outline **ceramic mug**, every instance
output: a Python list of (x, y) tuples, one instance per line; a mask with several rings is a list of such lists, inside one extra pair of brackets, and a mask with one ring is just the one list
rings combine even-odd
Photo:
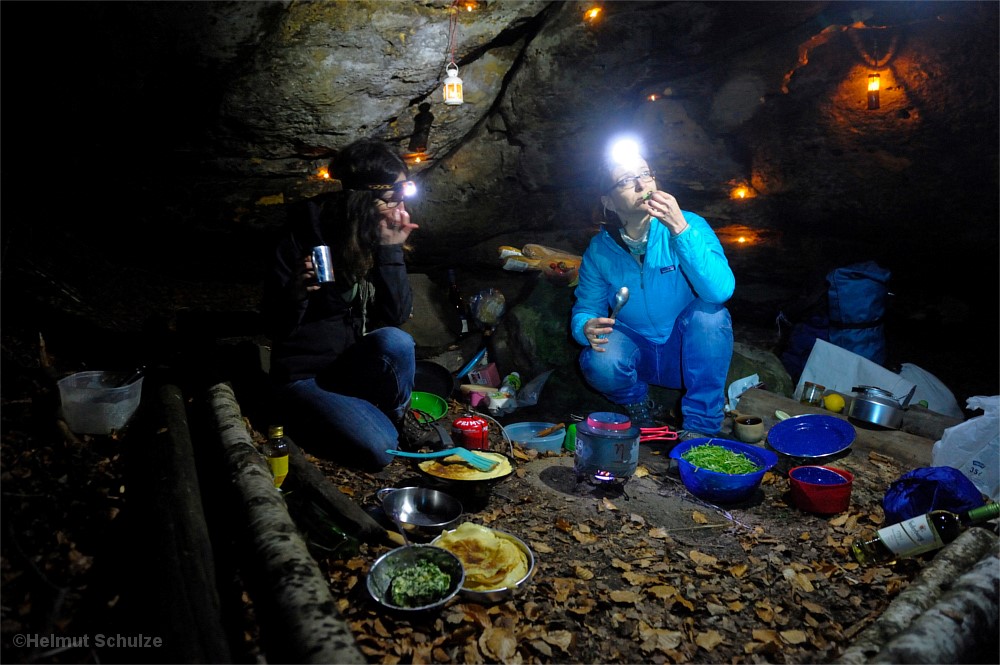
[(737, 439), (746, 443), (758, 443), (764, 436), (764, 427), (762, 418), (754, 416), (739, 416), (734, 421), (734, 429)]

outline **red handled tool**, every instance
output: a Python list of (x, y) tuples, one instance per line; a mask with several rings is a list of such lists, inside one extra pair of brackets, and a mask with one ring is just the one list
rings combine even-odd
[(677, 432), (670, 429), (668, 425), (658, 427), (640, 428), (640, 442), (661, 441), (677, 441), (679, 437)]

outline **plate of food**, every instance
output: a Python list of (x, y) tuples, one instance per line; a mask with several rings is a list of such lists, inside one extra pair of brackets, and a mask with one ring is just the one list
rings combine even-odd
[(524, 541), (509, 533), (470, 522), (464, 522), (455, 529), (445, 531), (430, 544), (447, 550), (461, 561), (465, 574), (461, 590), (462, 597), (481, 602), (495, 602), (506, 599), (528, 584), (534, 575), (535, 561), (533, 552)]

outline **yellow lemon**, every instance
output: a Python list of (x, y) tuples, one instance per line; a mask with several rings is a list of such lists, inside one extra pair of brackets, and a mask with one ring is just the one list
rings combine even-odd
[(825, 409), (837, 413), (841, 412), (845, 405), (845, 400), (840, 394), (833, 393), (823, 397), (823, 405)]

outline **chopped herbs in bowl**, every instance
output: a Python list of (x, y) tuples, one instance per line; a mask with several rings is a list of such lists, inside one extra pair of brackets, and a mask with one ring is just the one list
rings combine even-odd
[(746, 501), (757, 491), (765, 473), (777, 464), (777, 455), (772, 451), (752, 445), (719, 438), (690, 439), (678, 444), (670, 450), (669, 456), (676, 460), (681, 479), (687, 489), (698, 498), (708, 501), (726, 503)]
[(689, 449), (683, 454), (682, 458), (697, 467), (711, 471), (730, 475), (752, 473), (758, 471), (761, 467), (742, 453), (720, 445), (708, 443), (703, 445), (696, 446)]
[(439, 601), (447, 594), (451, 578), (435, 563), (428, 561), (418, 561), (411, 567), (404, 568), (394, 575), (390, 584), (390, 597), (394, 605), (407, 608), (423, 606)]
[(410, 545), (394, 549), (383, 555), (373, 563), (367, 577), (367, 588), (373, 599), (388, 609), (404, 611), (421, 611), (440, 607), (457, 594), (464, 584), (465, 572), (461, 562), (452, 552), (428, 545)]

